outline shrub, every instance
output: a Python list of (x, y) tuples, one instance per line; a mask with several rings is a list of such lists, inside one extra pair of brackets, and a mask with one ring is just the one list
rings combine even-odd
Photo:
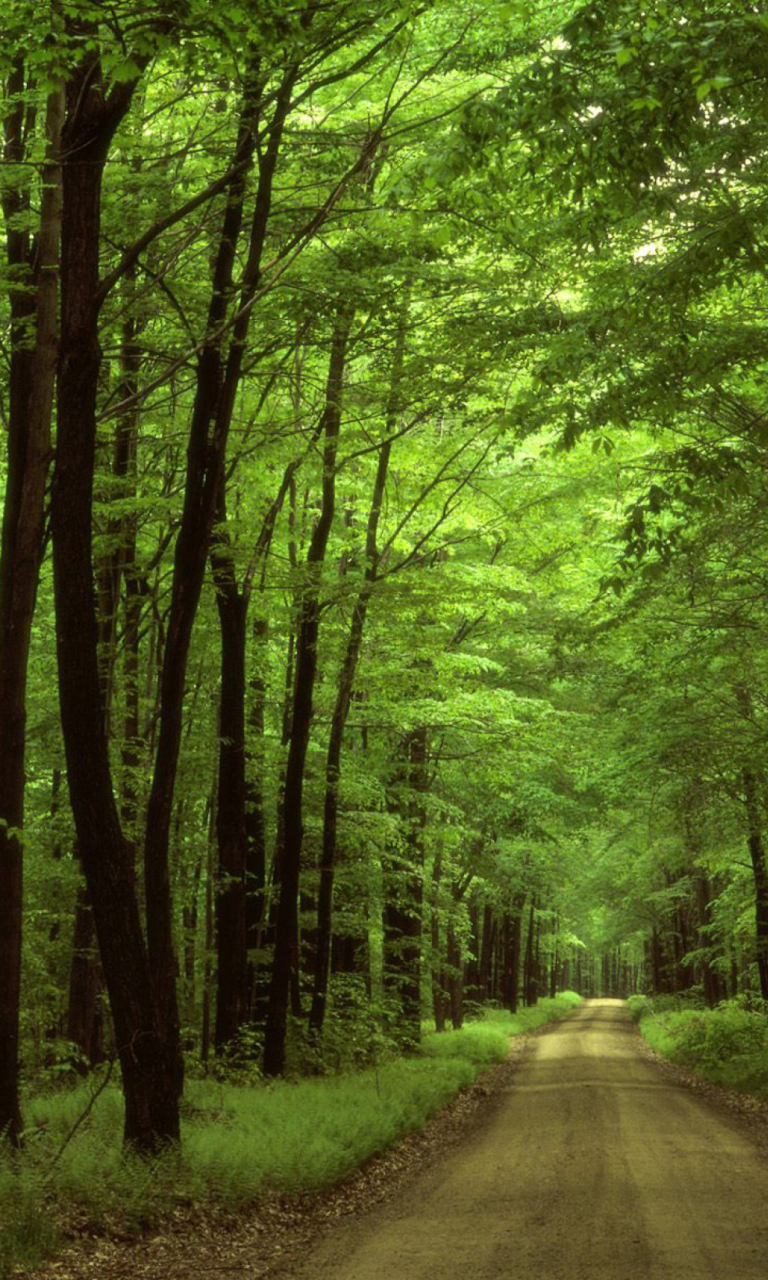
[(641, 1006), (634, 997), (630, 1006), (637, 1009), (642, 1033), (652, 1047), (673, 1061), (690, 1067), (713, 1082), (768, 1097), (768, 1020), (763, 1012), (754, 1012), (741, 1000), (724, 1001), (714, 1009), (667, 1009), (659, 1000), (647, 1001)]

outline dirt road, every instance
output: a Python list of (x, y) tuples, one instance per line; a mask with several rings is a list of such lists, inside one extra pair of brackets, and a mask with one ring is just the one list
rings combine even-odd
[(572, 1017), (540, 1036), (504, 1099), (486, 1125), (405, 1192), (359, 1220), (334, 1228), (302, 1264), (290, 1264), (290, 1280), (449, 1280), (642, 1280), (765, 1280), (768, 1275), (768, 1166), (741, 1123), (716, 1111), (690, 1091), (671, 1083), (660, 1069), (643, 1057), (625, 1006), (616, 1000), (586, 1001)]

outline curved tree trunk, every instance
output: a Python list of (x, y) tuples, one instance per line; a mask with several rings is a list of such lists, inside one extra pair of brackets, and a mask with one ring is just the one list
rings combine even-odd
[(152, 979), (134, 887), (133, 860), (123, 836), (113, 788), (102, 697), (92, 551), (92, 515), (96, 433), (96, 399), (101, 357), (98, 341), (98, 280), (101, 185), (107, 153), (114, 133), (130, 104), (134, 83), (118, 86), (106, 100), (92, 87), (101, 83), (98, 54), (90, 52), (67, 87), (67, 118), (62, 139), (61, 352), (59, 371), (57, 460), (52, 499), (52, 520), (60, 701), (71, 802), (111, 1004), (126, 1101), (125, 1138), (142, 1150), (151, 1150), (179, 1136), (178, 1090), (175, 1081), (175, 1046), (169, 1043), (157, 1021)]

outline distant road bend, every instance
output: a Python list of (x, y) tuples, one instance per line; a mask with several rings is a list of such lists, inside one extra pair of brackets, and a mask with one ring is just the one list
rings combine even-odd
[(655, 1280), (768, 1280), (768, 1165), (737, 1118), (721, 1114), (692, 1092), (676, 1085), (641, 1055), (626, 1005), (616, 1000), (592, 1000), (538, 1038), (500, 1105), (475, 1135), (388, 1203), (331, 1231), (300, 1264), (291, 1265), (291, 1280), (378, 1280), (393, 1276), (411, 1280)]

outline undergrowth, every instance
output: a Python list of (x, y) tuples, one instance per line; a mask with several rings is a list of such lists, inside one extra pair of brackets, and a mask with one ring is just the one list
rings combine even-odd
[(653, 1049), (672, 1061), (691, 1068), (708, 1081), (768, 1099), (768, 1007), (754, 998), (739, 998), (722, 1002), (714, 1008), (689, 1007), (677, 997), (660, 997), (653, 999), (637, 996), (629, 998), (630, 1007), (644, 1037)]
[(570, 992), (512, 1016), (501, 1010), (491, 1010), (459, 1031), (426, 1034), (420, 1055), (334, 1076), (247, 1085), (209, 1078), (188, 1081), (184, 1099), (182, 1150), (149, 1163), (125, 1154), (121, 1148), (122, 1098), (116, 1083), (105, 1087), (70, 1143), (64, 1141), (88, 1103), (93, 1086), (87, 1083), (27, 1098), (25, 1145), (22, 1155), (0, 1163), (0, 1276), (5, 1280), (16, 1266), (32, 1266), (55, 1247), (58, 1233), (134, 1233), (147, 1228), (175, 1207), (204, 1203), (233, 1211), (268, 1192), (295, 1193), (317, 1190), (340, 1180), (372, 1156), (418, 1128), (490, 1065), (505, 1060), (511, 1036), (566, 1015), (579, 1000)]

